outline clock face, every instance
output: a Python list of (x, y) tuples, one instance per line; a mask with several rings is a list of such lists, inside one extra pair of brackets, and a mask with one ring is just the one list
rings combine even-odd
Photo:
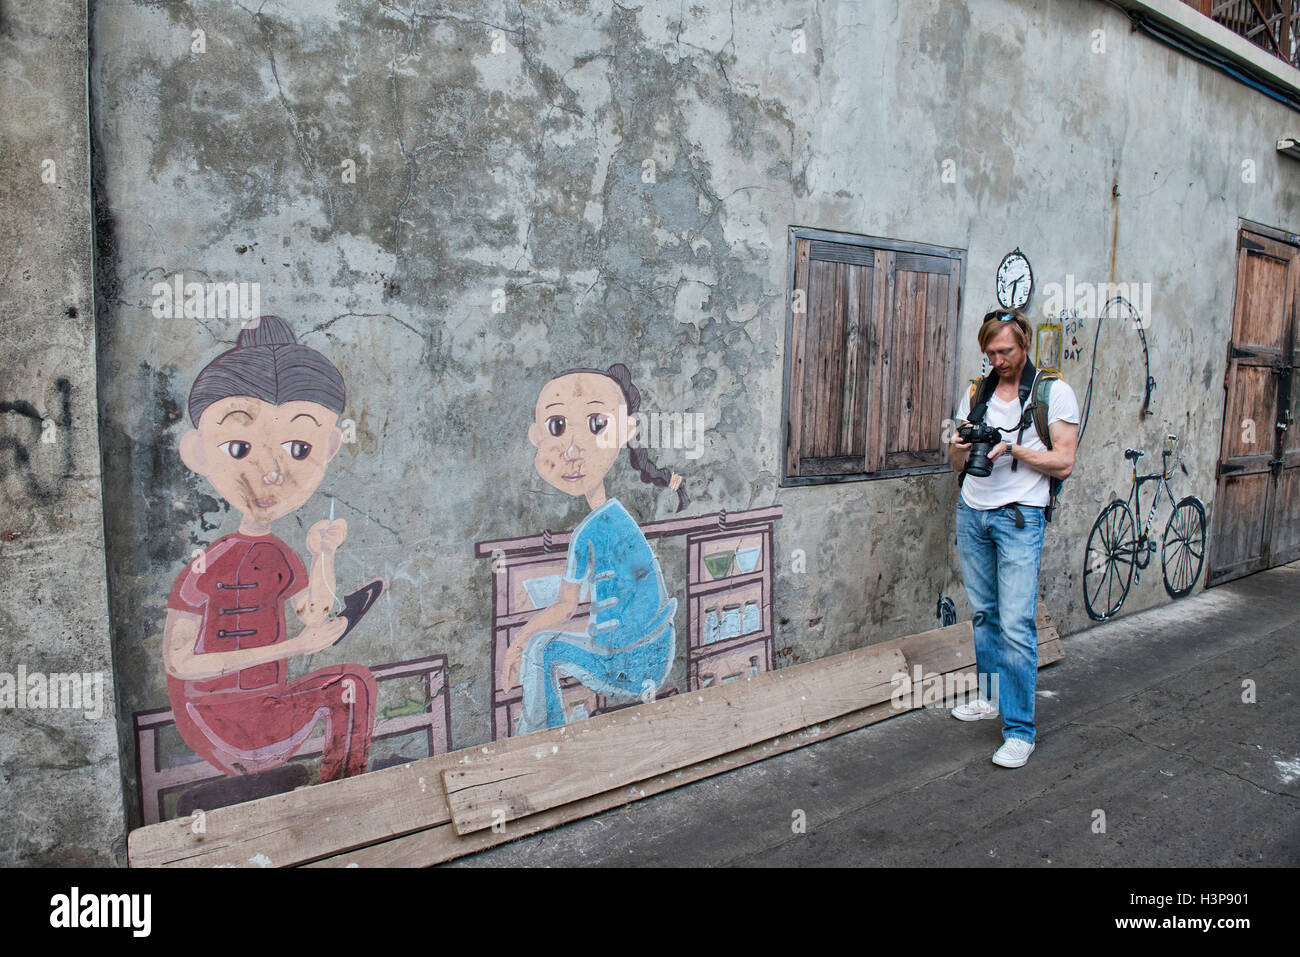
[(1004, 257), (998, 268), (996, 275), (997, 298), (1002, 307), (1020, 309), (1029, 301), (1033, 287), (1033, 278), (1030, 262), (1018, 248)]

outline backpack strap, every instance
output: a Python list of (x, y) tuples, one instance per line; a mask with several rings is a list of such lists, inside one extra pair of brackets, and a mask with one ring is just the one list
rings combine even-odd
[[(997, 381), (997, 376), (986, 376), (972, 381), (969, 388), (967, 421), (973, 424), (981, 424), (986, 413), (988, 401), (996, 387)], [(966, 476), (964, 469), (958, 476), (959, 487), (963, 486)]]
[[(1022, 407), (1020, 425), (1017, 441), (1018, 444), (1023, 441), (1023, 436), (1033, 413), (1034, 397), (1039, 375), (1032, 362), (1027, 360), (1021, 376), (1019, 387), (1019, 398)], [(1019, 463), (1014, 459), (1011, 463), (1011, 470), (1016, 471)]]
[[(1049, 419), (1050, 405), (1050, 392), (1053, 383), (1061, 378), (1057, 372), (1043, 372), (1038, 374), (1033, 385), (1031, 403), (1027, 411), (1026, 418), (1022, 420), (1021, 435), (1026, 427), (1026, 420), (1032, 420), (1037, 433), (1047, 450), (1052, 450)], [(1049, 475), (1049, 502), (1044, 511), (1045, 520), (1051, 522), (1059, 492), (1064, 480)]]
[[(1019, 392), (1022, 410), (1018, 442), (1023, 441), (1023, 436), (1031, 421), (1046, 449), (1052, 450), (1049, 421), (1051, 388), (1053, 383), (1061, 378), (1059, 373), (1036, 370), (1032, 362), (1027, 361), (1021, 377)], [(990, 375), (971, 383), (969, 395), (970, 409), (967, 421), (976, 424), (982, 423), (987, 410), (987, 404), (998, 384), (998, 376)], [(1046, 522), (1052, 520), (1058, 494), (1063, 480), (1049, 476), (1049, 502), (1043, 511)], [(1013, 460), (1010, 467), (1015, 470), (1020, 462)], [(959, 484), (965, 478), (964, 473), (959, 478)]]
[(998, 384), (998, 377), (994, 375), (988, 375), (976, 380), (971, 384), (969, 396), (969, 405), (967, 421), (973, 424), (982, 424), (987, 410), (987, 406)]
[(1061, 378), (1059, 374), (1051, 372), (1041, 372), (1034, 386), (1032, 404), (1032, 420), (1039, 437), (1048, 451), (1052, 449), (1049, 420), (1050, 404), (1050, 392), (1053, 383)]
[[(973, 424), (982, 424), (987, 411), (987, 406), (995, 391), (1000, 380), (996, 374), (991, 373), (973, 383), (971, 389), (971, 406), (967, 421)], [(1022, 408), (1021, 429), (1020, 433), (1021, 439), (1028, 422), (1029, 407), (1024, 403), (1032, 397), (1037, 373), (1032, 361), (1027, 360), (1021, 375), (1019, 386), (1019, 398)], [(1010, 467), (1014, 470), (1018, 467), (1018, 462), (1013, 460)]]

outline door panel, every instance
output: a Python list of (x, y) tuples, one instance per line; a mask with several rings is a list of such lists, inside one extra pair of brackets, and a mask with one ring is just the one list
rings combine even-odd
[(840, 434), (843, 454), (862, 459), (866, 452), (866, 421), (867, 359), (868, 329), (873, 298), (874, 268), (845, 266), (844, 271), (847, 299), (845, 353), (847, 366), (843, 385), (842, 412)]
[(956, 262), (939, 257), (899, 253), (894, 264), (891, 308), (887, 318), (884, 382), (890, 382), (885, 429), (885, 468), (941, 463), (945, 456), (941, 433), (944, 408), (951, 398), (943, 358), (947, 344), (946, 319), (956, 278)]
[(1221, 481), (1215, 508), (1216, 519), (1222, 517), (1215, 539), (1213, 554), (1215, 561), (1211, 567), (1213, 584), (1228, 580), (1265, 568), (1265, 524), (1261, 521), (1251, 521), (1250, 517), (1263, 515), (1271, 492), (1272, 476), (1265, 470), (1254, 474), (1225, 476)]
[(1270, 561), (1269, 566), (1286, 563), (1300, 558), (1300, 465), (1284, 470), (1279, 478), (1275, 498), (1276, 502)]
[[(1278, 467), (1280, 471), (1275, 497), (1271, 565), (1283, 564), (1300, 558), (1300, 420), (1300, 383), (1297, 379), (1296, 365), (1300, 358), (1300, 322), (1295, 316), (1300, 309), (1293, 311), (1289, 349), (1285, 350), (1278, 377), (1279, 406), (1278, 428), (1281, 435)], [(1296, 296), (1300, 300), (1300, 288)]]
[(889, 360), (892, 374), (886, 435), (886, 463), (894, 453), (915, 449), (919, 446), (917, 431), (921, 417), (916, 406), (922, 395), (921, 370), (925, 332), (926, 294), (925, 274), (903, 270), (901, 264), (896, 274), (894, 309), (890, 316), (892, 339)]
[(1234, 341), (1239, 348), (1277, 350), (1280, 346), (1279, 314), (1289, 301), (1287, 294), (1287, 280), (1291, 256), (1290, 248), (1270, 241), (1267, 253), (1245, 249), (1241, 250), (1246, 259), (1241, 308), (1234, 332)]
[(843, 356), (842, 347), (844, 309), (838, 294), (843, 264), (813, 259), (810, 264), (810, 275), (808, 309), (808, 330), (805, 349), (807, 362), (804, 386), (805, 406), (802, 445), (807, 457), (825, 457), (839, 454), (839, 429), (842, 411)]
[(1234, 364), (1235, 376), (1231, 371), (1226, 410), (1223, 456), (1230, 461), (1265, 468), (1272, 455), (1274, 440), (1273, 427), (1277, 402), (1276, 376), (1271, 365), (1253, 365), (1243, 361)]

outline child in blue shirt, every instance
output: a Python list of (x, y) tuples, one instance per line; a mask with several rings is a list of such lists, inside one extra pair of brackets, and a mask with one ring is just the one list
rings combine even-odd
[[(626, 443), (630, 460), (644, 481), (678, 491), (680, 511), (689, 501), (679, 475), (650, 463), (646, 450), (628, 442), (636, 437), (635, 415), (641, 398), (625, 366), (616, 364), (607, 371), (578, 369), (562, 373), (546, 384), (538, 399), (528, 439), (537, 449), (534, 466), (545, 481), (569, 495), (585, 497), (592, 511), (572, 533), (558, 599), (522, 627), (506, 652), (502, 667), (502, 688), (513, 688), (518, 677), (523, 689), (522, 711), (515, 734), (565, 724), (566, 716), (560, 684), (561, 672), (571, 675), (597, 693), (650, 699), (671, 670), (675, 652), (675, 599), (669, 599), (658, 561), (636, 522), (617, 499), (607, 498), (603, 480)], [(573, 631), (562, 628), (576, 613), (585, 587), (591, 602), (586, 631)]]

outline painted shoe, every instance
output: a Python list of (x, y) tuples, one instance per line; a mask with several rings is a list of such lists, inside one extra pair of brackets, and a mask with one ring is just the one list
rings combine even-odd
[(971, 721), (998, 718), (999, 714), (997, 707), (982, 699), (977, 700), (956, 706), (949, 711), (953, 717), (963, 721)]
[(373, 606), (385, 589), (387, 584), (384, 579), (377, 579), (344, 597), (345, 608), (341, 614), (346, 619), (348, 623), (344, 631), (336, 641), (335, 645), (352, 630), (360, 620)]
[(1002, 746), (995, 753), (992, 757), (992, 762), (1000, 766), (1010, 768), (1017, 768), (1024, 765), (1035, 748), (1034, 744), (1015, 738), (1007, 738)]

